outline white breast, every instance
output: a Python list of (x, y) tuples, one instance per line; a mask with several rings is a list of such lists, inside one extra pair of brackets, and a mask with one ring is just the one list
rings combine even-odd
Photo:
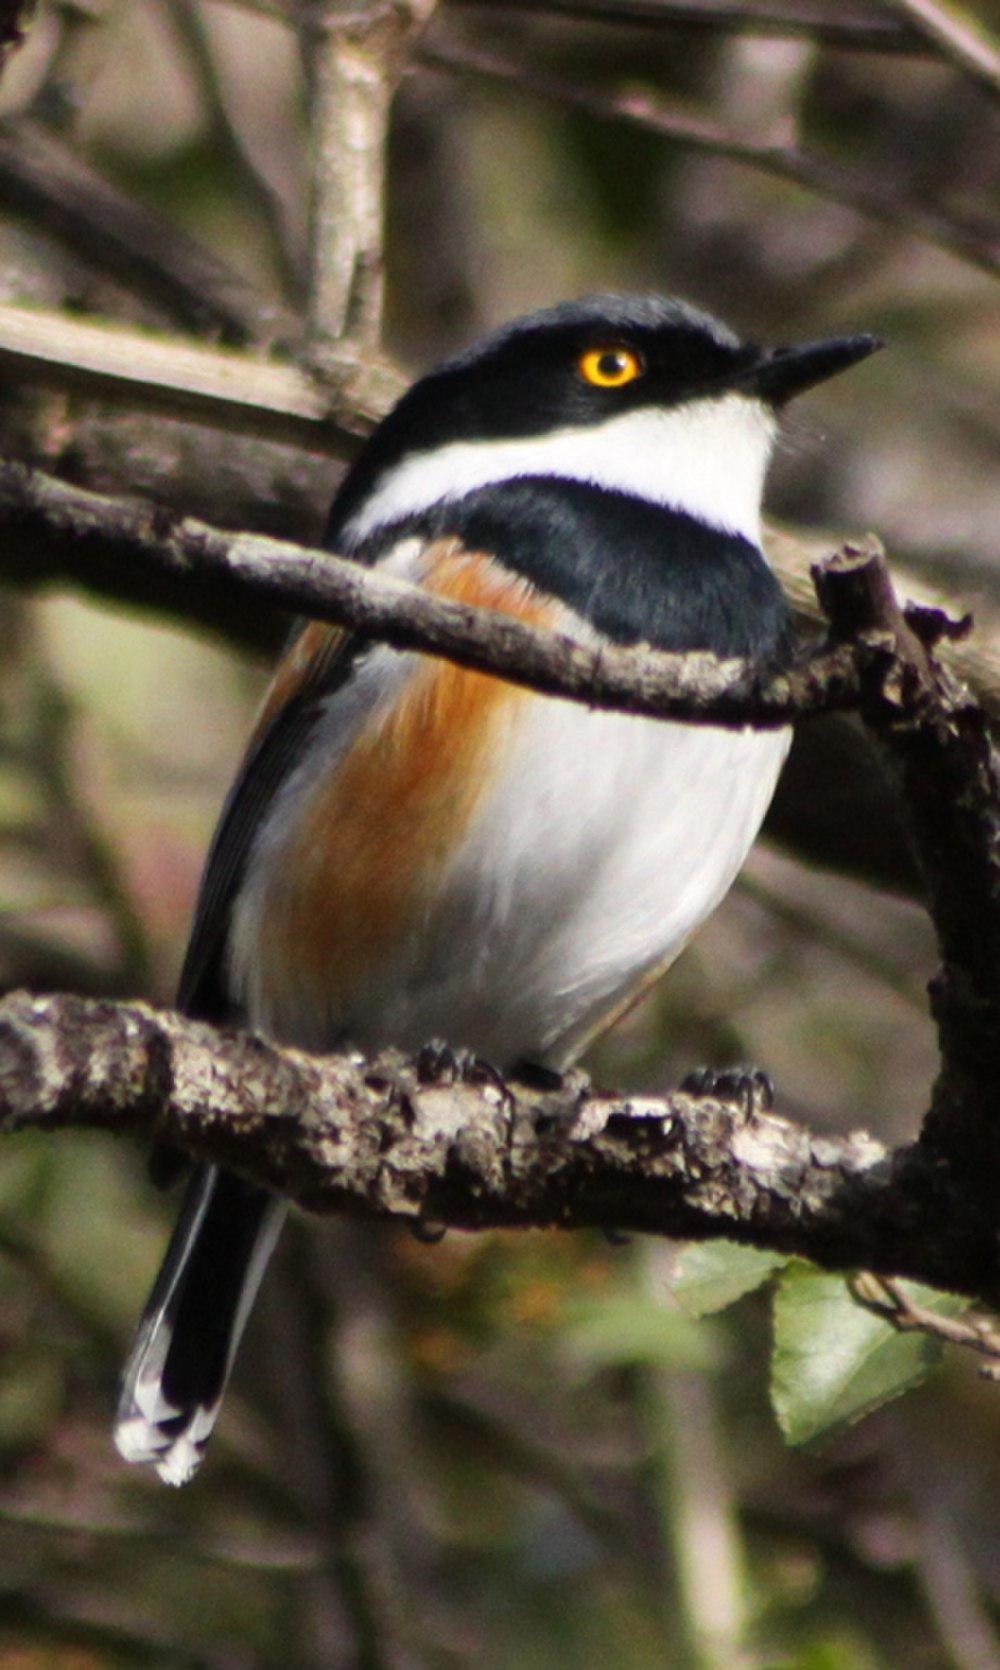
[(771, 797), (790, 739), (789, 732), (735, 732), (594, 713), (570, 703), (541, 699), (531, 704), (530, 716), (499, 787), (485, 801), (452, 867), (438, 904), (390, 982), (371, 992), (369, 1014), (355, 1017), (359, 1041), (417, 1047), (431, 1037), (447, 1037), (505, 1066), (523, 1057), (562, 1066), (632, 989), (670, 962), (726, 893), (749, 850)]

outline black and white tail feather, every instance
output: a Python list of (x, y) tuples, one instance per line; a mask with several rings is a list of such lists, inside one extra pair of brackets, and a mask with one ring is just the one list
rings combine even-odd
[(214, 1166), (202, 1166), (192, 1177), (179, 1219), (124, 1370), (114, 1435), (118, 1450), (126, 1461), (152, 1463), (163, 1481), (178, 1486), (186, 1483), (197, 1469), (216, 1420), (237, 1348), (265, 1269), (286, 1214), (285, 1202)]

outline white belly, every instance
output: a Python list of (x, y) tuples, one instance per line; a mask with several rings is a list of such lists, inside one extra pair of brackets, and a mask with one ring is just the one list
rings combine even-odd
[(348, 1025), (351, 1036), (364, 1046), (394, 1043), (412, 1049), (435, 1037), (468, 1047), (503, 1066), (523, 1057), (562, 1066), (579, 1050), (607, 1012), (674, 958), (730, 887), (760, 826), (789, 745), (789, 732), (737, 732), (595, 713), (568, 701), (534, 700), (497, 789), (484, 798), (435, 902), (395, 961), (359, 998)]

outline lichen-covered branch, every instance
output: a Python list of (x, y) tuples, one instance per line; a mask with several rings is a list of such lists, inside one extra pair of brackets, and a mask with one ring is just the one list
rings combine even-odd
[(683, 1237), (721, 1236), (802, 1255), (829, 1267), (903, 1274), (994, 1302), (1000, 1291), (994, 1213), (964, 1199), (949, 1172), (915, 1146), (890, 1153), (863, 1133), (837, 1139), (816, 1136), (762, 1108), (676, 1093), (661, 1098), (623, 1097), (595, 1089), (575, 1072), (553, 1090), (503, 1082), (481, 1064), (463, 1064), (433, 1048), (412, 1059), (390, 1051), (368, 1061), (352, 1054), (316, 1058), (236, 1030), (220, 1030), (145, 1006), (16, 993), (0, 1003), (0, 1132), (86, 1126), (158, 1137), (226, 1164), (315, 1210), (390, 1215), (429, 1225), (471, 1229), (498, 1226), (603, 1227)]

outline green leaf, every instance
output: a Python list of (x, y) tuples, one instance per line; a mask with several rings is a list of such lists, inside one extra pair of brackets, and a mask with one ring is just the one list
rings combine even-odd
[[(785, 1270), (775, 1292), (771, 1398), (780, 1427), (789, 1444), (802, 1444), (859, 1419), (923, 1380), (941, 1358), (941, 1342), (920, 1333), (901, 1333), (854, 1301), (842, 1276), (829, 1274), (796, 1259)], [(942, 1314), (955, 1315), (966, 1306), (962, 1299), (914, 1284), (904, 1284), (914, 1299)]]
[(698, 1317), (722, 1310), (747, 1293), (761, 1286), (774, 1272), (788, 1264), (787, 1255), (740, 1245), (724, 1240), (691, 1243), (682, 1250), (670, 1278), (670, 1287), (678, 1303), (689, 1316)]
[(700, 1324), (678, 1310), (670, 1309), (642, 1295), (627, 1293), (575, 1305), (565, 1337), (566, 1347), (575, 1365), (589, 1370), (631, 1364), (658, 1364), (683, 1369), (706, 1370), (719, 1366), (723, 1352), (719, 1335), (709, 1324)]

